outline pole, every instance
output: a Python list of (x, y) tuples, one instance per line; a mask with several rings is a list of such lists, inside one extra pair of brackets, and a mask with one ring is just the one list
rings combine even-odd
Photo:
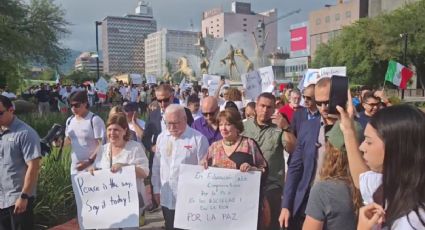
[(102, 22), (97, 21), (95, 22), (96, 32), (96, 49), (97, 55), (96, 59), (97, 73), (97, 81), (99, 80), (100, 76), (99, 59), (99, 55), (98, 38), (98, 26), (102, 24)]
[[(407, 47), (408, 39), (408, 35), (407, 33), (403, 33), (404, 42), (403, 57), (403, 63), (406, 67), (408, 66), (407, 62), (406, 58), (407, 60)], [(401, 97), (402, 101), (404, 99), (405, 91), (406, 90), (402, 89), (402, 93)]]

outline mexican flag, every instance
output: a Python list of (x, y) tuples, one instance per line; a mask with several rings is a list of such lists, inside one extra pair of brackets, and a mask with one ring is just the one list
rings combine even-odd
[(402, 89), (406, 89), (407, 84), (413, 75), (412, 71), (401, 64), (392, 60), (389, 60), (387, 71), (385, 77), (385, 81), (388, 81)]

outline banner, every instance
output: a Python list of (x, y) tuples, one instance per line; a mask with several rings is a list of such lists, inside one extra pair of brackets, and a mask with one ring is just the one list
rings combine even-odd
[(202, 78), (203, 85), (207, 87), (208, 89), (209, 95), (213, 96), (214, 95), (218, 89), (220, 83), (221, 77), (222, 76), (216, 75), (203, 74), (203, 80)]
[(250, 71), (252, 72), (241, 74), (241, 79), (243, 86), (245, 90), (245, 99), (248, 99), (252, 101), (255, 101), (262, 91), (261, 84), (261, 78), (258, 72), (256, 71)]
[(139, 74), (130, 74), (131, 83), (134, 84), (139, 85), (137, 84), (142, 84), (142, 76)]
[(156, 77), (151, 75), (147, 75), (146, 78), (146, 83), (149, 84), (156, 84), (157, 82), (157, 81)]
[(72, 176), (72, 183), (77, 205), (78, 217), (80, 228), (87, 229), (122, 228), (139, 226), (139, 203), (137, 189), (135, 170), (135, 166), (128, 166), (122, 168), (121, 172), (111, 173), (109, 169), (94, 171), (94, 176), (87, 172), (83, 172)]
[(272, 66), (266, 66), (268, 67), (259, 68), (258, 71), (260, 75), (261, 79), (261, 86), (262, 92), (273, 92), (274, 88), (273, 83), (275, 80), (274, 74)]
[(344, 66), (337, 66), (335, 67), (328, 67), (320, 68), (320, 70), (319, 72), (320, 78), (326, 77), (331, 78), (332, 76), (333, 75), (346, 76), (346, 67)]
[(308, 69), (304, 72), (302, 80), (300, 81), (298, 85), (298, 89), (301, 91), (305, 88), (312, 84), (316, 84), (318, 77), (319, 79), (318, 73), (319, 75), (319, 69)]
[(95, 83), (95, 87), (100, 91), (101, 91), (101, 92), (106, 94), (108, 90), (108, 82), (102, 77), (100, 77), (98, 81)]
[(209, 167), (206, 171), (202, 166), (188, 165), (182, 164), (180, 167), (177, 198), (174, 227), (186, 229), (207, 230), (225, 229), (238, 230), (257, 230), (259, 196), (261, 172), (249, 172), (243, 173), (238, 170)]

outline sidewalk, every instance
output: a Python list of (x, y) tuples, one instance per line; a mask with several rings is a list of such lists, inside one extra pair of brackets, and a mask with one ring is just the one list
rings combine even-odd
[[(153, 213), (146, 213), (146, 225), (145, 225), (139, 229), (150, 230), (163, 230), (164, 222), (162, 214), (162, 211), (158, 211)], [(49, 230), (74, 230), (79, 229), (78, 227), (78, 223), (77, 219), (73, 219), (63, 224), (52, 228)]]

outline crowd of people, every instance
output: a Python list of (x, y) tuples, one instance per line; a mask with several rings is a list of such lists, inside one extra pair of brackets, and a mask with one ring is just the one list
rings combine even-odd
[[(71, 146), (71, 174), (106, 169), (117, 172), (124, 166), (135, 165), (139, 196), (140, 225), (143, 225), (145, 212), (153, 212), (162, 209), (166, 230), (175, 229), (174, 224), (180, 164), (188, 164), (233, 169), (243, 172), (258, 171), (262, 174), (260, 186), (260, 194), (258, 209), (258, 229), (425, 229), (425, 113), (418, 108), (408, 105), (392, 105), (382, 90), (375, 90), (365, 87), (354, 93), (347, 92), (349, 98), (346, 108), (337, 107), (339, 116), (328, 115), (330, 87), (330, 78), (322, 78), (299, 91), (290, 84), (270, 92), (263, 92), (254, 101), (246, 100), (244, 89), (227, 85), (222, 80), (214, 95), (210, 95), (207, 87), (193, 85), (184, 89), (167, 83), (156, 85), (128, 85), (120, 84), (110, 87), (105, 95), (99, 95), (90, 85), (77, 87), (71, 86), (38, 87), (28, 90), (27, 94), (37, 98), (39, 113), (43, 114), (52, 108), (51, 98), (57, 100), (57, 111), (63, 111), (59, 104), (73, 112), (66, 122), (65, 138), (62, 144)], [(10, 216), (17, 226), (28, 229), (33, 225), (32, 212), (37, 174), (40, 169), (40, 142), (37, 133), (14, 115), (13, 99), (4, 94), (0, 98), (0, 181), (0, 229), (11, 229)], [(101, 117), (90, 111), (92, 107), (100, 104), (112, 106), (105, 124)], [(150, 180), (153, 195), (151, 200), (146, 193), (145, 178)], [(140, 119), (143, 113), (146, 120)]]

